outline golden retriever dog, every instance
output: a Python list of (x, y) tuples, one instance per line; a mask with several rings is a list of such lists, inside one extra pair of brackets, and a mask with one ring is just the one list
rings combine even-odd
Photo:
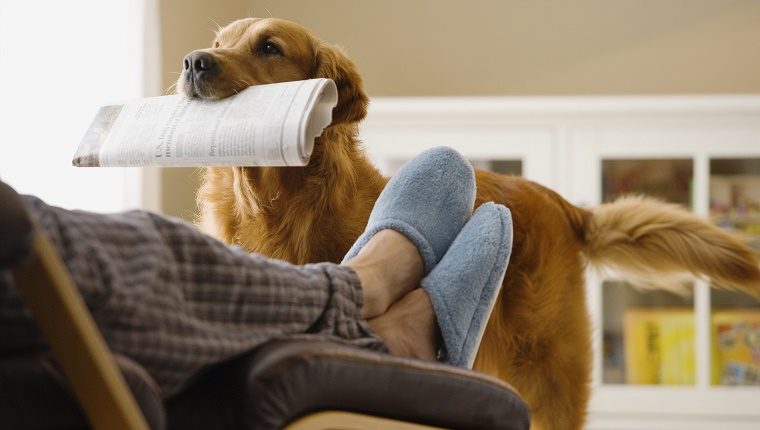
[[(590, 210), (576, 207), (551, 190), (522, 178), (477, 170), (477, 205), (491, 200), (511, 208), (514, 224), (513, 251), (503, 286), (478, 353), (474, 369), (497, 376), (517, 388), (531, 408), (534, 429), (582, 429), (589, 397), (592, 360), (591, 327), (585, 303), (584, 274), (588, 264), (609, 267), (653, 280), (678, 271), (711, 278), (715, 284), (738, 289), (760, 297), (760, 274), (755, 253), (736, 238), (684, 209), (644, 197), (626, 197)], [(331, 123), (317, 140), (309, 164), (304, 167), (218, 167), (206, 169), (199, 194), (200, 228), (227, 243), (240, 245), (249, 251), (297, 263), (339, 261), (365, 227), (371, 208), (387, 181), (367, 158), (358, 139), (358, 124), (367, 114), (368, 98), (355, 65), (339, 49), (324, 42), (303, 27), (282, 19), (241, 19), (220, 30), (211, 48), (188, 53), (177, 89), (186, 96), (213, 99), (225, 98), (248, 86), (312, 78), (329, 78), (336, 82), (340, 97)]]

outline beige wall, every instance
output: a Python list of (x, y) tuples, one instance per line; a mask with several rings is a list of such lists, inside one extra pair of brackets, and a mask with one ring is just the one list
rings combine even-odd
[[(362, 0), (217, 0), (213, 1), (161, 0), (165, 88), (175, 81), (184, 55), (192, 49), (207, 46), (213, 36), (214, 21), (222, 25), (245, 16), (272, 16), (299, 22), (329, 42), (343, 46), (362, 72), (369, 96), (688, 94), (725, 93), (760, 93), (760, 0), (534, 0), (386, 0), (373, 2)], [(164, 169), (163, 180), (164, 212), (190, 219), (196, 182), (192, 169)]]
[(475, 1), (453, 0), (314, 1), (308, 0), (260, 0), (251, 2), (254, 16), (272, 16), (296, 21), (330, 42), (343, 45), (362, 72), (371, 96), (627, 94), (693, 93), (735, 93), (760, 92), (760, 2), (755, 0), (533, 0), (497, 0)]

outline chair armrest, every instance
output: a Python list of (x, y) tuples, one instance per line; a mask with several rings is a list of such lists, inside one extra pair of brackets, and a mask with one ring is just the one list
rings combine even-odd
[[(256, 351), (214, 368), (189, 391), (169, 401), (167, 408), (169, 428), (206, 429), (238, 428), (259, 429), (278, 429), (299, 418), (318, 411), (335, 410), (353, 412), (426, 425), (462, 429), (500, 429), (509, 430), (528, 429), (530, 425), (529, 409), (517, 392), (506, 383), (483, 374), (441, 364), (403, 358), (329, 342), (294, 341), (270, 343)], [(225, 418), (214, 421), (213, 416)]]

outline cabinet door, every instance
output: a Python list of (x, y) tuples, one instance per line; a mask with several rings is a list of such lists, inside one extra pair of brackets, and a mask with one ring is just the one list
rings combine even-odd
[(482, 102), (452, 99), (419, 99), (407, 100), (381, 99), (372, 101), (368, 117), (361, 125), (360, 136), (365, 145), (368, 154), (385, 175), (391, 175), (403, 163), (426, 149), (436, 146), (448, 146), (457, 150), (474, 163), (474, 167), (508, 174), (517, 174), (555, 189), (560, 186), (559, 149), (563, 137), (560, 128), (550, 122), (502, 112), (506, 107), (497, 104), (495, 111), (479, 107)]
[[(693, 288), (693, 282), (673, 279), (668, 287), (677, 292), (650, 289), (648, 285), (633, 285), (625, 280), (611, 277), (601, 283), (602, 311), (602, 383), (694, 385), (696, 379), (695, 366), (695, 334)], [(690, 158), (616, 158), (613, 154), (601, 158), (601, 195), (604, 203), (629, 194), (643, 194), (691, 208), (694, 176), (694, 160)]]
[(370, 157), (385, 175), (391, 175), (405, 162), (426, 149), (436, 146), (448, 146), (457, 150), (473, 163), (475, 168), (494, 171), (498, 173), (520, 175), (549, 186), (556, 186), (557, 176), (554, 168), (556, 157), (556, 137), (551, 130), (534, 127), (519, 128), (496, 126), (488, 126), (472, 128), (457, 124), (440, 124), (433, 126), (426, 124), (399, 124), (378, 126), (374, 124), (368, 124), (362, 131), (362, 137)]
[[(595, 348), (596, 354), (595, 380), (600, 384), (673, 385), (695, 385), (697, 362), (695, 331), (695, 284), (687, 277), (668, 280), (671, 291), (664, 291), (633, 283), (613, 273), (589, 273), (587, 289), (590, 313), (596, 324)], [(571, 132), (570, 153), (573, 168), (582, 168), (571, 179), (571, 194), (576, 204), (596, 206), (628, 194), (644, 194), (691, 209), (695, 207), (695, 180), (698, 169), (694, 149), (687, 143), (691, 133), (679, 124), (665, 122), (641, 124), (621, 122), (589, 127), (578, 127)]]
[[(710, 292), (710, 300), (712, 308), (711, 325), (712, 364), (711, 383), (715, 385), (760, 385), (760, 306), (757, 301), (745, 294), (738, 292), (727, 292), (712, 288)], [(743, 237), (760, 254), (760, 158), (711, 157), (709, 161), (709, 218), (718, 225)]]

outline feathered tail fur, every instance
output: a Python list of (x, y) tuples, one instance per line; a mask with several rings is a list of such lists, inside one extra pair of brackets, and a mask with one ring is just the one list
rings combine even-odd
[(628, 196), (594, 209), (585, 229), (585, 253), (591, 265), (610, 267), (646, 284), (659, 288), (672, 288), (672, 275), (687, 272), (699, 277), (709, 277), (717, 287), (741, 290), (760, 299), (760, 271), (757, 253), (743, 243), (739, 238), (678, 206), (642, 196)]

